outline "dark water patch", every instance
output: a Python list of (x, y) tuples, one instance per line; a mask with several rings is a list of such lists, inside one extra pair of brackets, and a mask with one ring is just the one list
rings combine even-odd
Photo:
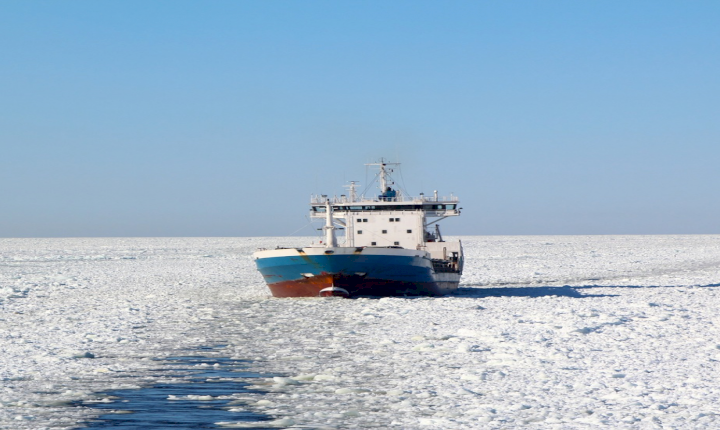
[(98, 401), (87, 401), (77, 405), (96, 409), (107, 412), (78, 428), (85, 429), (109, 428), (118, 429), (209, 429), (224, 428), (214, 423), (222, 422), (247, 423), (255, 422), (259, 425), (242, 428), (263, 429), (275, 428), (270, 426), (263, 426), (261, 422), (268, 422), (274, 418), (249, 411), (238, 397), (249, 397), (242, 394), (262, 394), (257, 390), (250, 389), (248, 379), (277, 376), (246, 371), (249, 361), (220, 357), (212, 357), (189, 355), (157, 360), (164, 367), (158, 371), (156, 376), (182, 378), (182, 383), (158, 383), (148, 387), (137, 389), (125, 389), (98, 393)]

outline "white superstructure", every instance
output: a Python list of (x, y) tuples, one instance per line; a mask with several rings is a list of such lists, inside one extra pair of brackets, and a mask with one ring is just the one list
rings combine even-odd
[(379, 167), (378, 180), (381, 193), (370, 197), (356, 195), (356, 182), (351, 182), (349, 186), (349, 195), (343, 195), (330, 198), (324, 195), (311, 197), (311, 217), (325, 219), (325, 244), (329, 247), (328, 241), (336, 241), (334, 234), (336, 229), (344, 230), (344, 243), (340, 246), (351, 247), (398, 247), (428, 251), (434, 259), (448, 260), (461, 254), (461, 246), (459, 242), (444, 242), (436, 223), (444, 218), (460, 215), (459, 199), (453, 195), (440, 197), (436, 191), (430, 196), (420, 195), (416, 197), (406, 196), (401, 190), (392, 188), (391, 167), (400, 164), (381, 162), (367, 165)]

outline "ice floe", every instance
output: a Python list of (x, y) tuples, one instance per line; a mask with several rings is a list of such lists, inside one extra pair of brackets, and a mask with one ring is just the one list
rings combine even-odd
[[(70, 428), (98, 411), (68, 405), (115, 401), (95, 393), (175, 380), (157, 374), (158, 359), (175, 356), (197, 347), (213, 347), (209, 355), (247, 360), (250, 369), (279, 376), (249, 380), (259, 391), (234, 397), (232, 411), (252, 410), (274, 417), (263, 427), (362, 428), (582, 428), (601, 425), (616, 428), (717, 428), (720, 424), (720, 242), (720, 236), (541, 236), (533, 237), (463, 237), (467, 260), (461, 289), (456, 295), (438, 298), (272, 299), (250, 258), (257, 247), (301, 246), (308, 238), (0, 239), (0, 378), (0, 428)], [(226, 428), (246, 428), (259, 425), (238, 420), (215, 423)], [(190, 394), (171, 401), (212, 401), (214, 397)]]

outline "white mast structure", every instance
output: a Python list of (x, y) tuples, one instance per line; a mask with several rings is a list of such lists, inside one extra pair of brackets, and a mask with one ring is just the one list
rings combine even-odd
[(337, 247), (337, 240), (335, 235), (335, 231), (336, 227), (334, 227), (333, 222), (333, 216), (332, 212), (333, 210), (329, 198), (326, 201), (326, 225), (322, 228), (325, 232), (325, 246), (328, 248)]
[(353, 202), (357, 201), (356, 185), (357, 186), (358, 185), (357, 181), (348, 181), (351, 183), (348, 185), (343, 186), (349, 189), (349, 202)]
[[(390, 165), (391, 166), (396, 166), (401, 164), (399, 163), (389, 163), (385, 162), (385, 160), (381, 158), (380, 163), (369, 163), (364, 165), (369, 166), (379, 166), (380, 171), (379, 174), (381, 193), (385, 193), (388, 187), (388, 176), (389, 176), (387, 171), (386, 166)], [(392, 172), (393, 172), (393, 169), (388, 169)], [(392, 182), (391, 185), (395, 185)]]

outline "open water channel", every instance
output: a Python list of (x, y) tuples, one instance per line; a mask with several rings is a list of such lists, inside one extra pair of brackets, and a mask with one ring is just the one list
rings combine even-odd
[(243, 402), (237, 400), (238, 394), (253, 393), (258, 394), (258, 391), (248, 388), (250, 378), (263, 378), (269, 375), (246, 371), (248, 361), (227, 358), (209, 357), (198, 355), (189, 355), (169, 358), (161, 361), (164, 366), (158, 371), (158, 375), (176, 379), (172, 382), (155, 384), (141, 389), (117, 390), (98, 394), (99, 400), (84, 402), (78, 405), (107, 411), (97, 418), (83, 424), (82, 429), (96, 429), (100, 428), (129, 429), (149, 428), (156, 429), (200, 429), (221, 428), (230, 423), (240, 424), (247, 422), (242, 428), (261, 429), (273, 428), (264, 426), (253, 426), (248, 423), (270, 421), (272, 417), (248, 411), (243, 408)]

